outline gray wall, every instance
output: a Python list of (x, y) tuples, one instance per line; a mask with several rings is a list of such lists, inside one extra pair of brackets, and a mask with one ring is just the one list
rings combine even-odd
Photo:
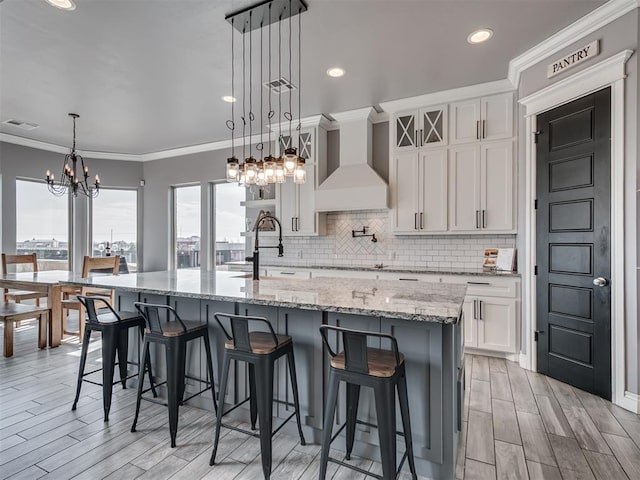
[[(640, 122), (638, 103), (638, 93), (640, 85), (637, 57), (636, 52), (627, 63), (627, 78), (625, 82), (625, 189), (624, 197), (625, 221), (624, 231), (626, 272), (625, 277), (625, 328), (627, 373), (626, 389), (634, 393), (638, 393), (639, 380), (638, 349), (638, 312), (637, 298), (638, 294), (637, 261), (637, 229), (640, 225), (636, 215), (640, 198), (637, 192), (640, 181), (637, 158), (640, 148), (638, 134), (638, 126)], [(608, 25), (593, 33), (528, 69), (523, 73), (518, 93), (520, 98), (546, 87), (625, 49), (637, 50), (640, 43), (638, 10), (636, 9)], [(559, 58), (596, 39), (600, 40), (601, 53), (598, 57), (551, 79), (546, 79), (546, 65), (555, 58)], [(519, 171), (525, 171), (525, 139), (527, 134), (525, 130), (523, 109), (520, 109), (519, 124)], [(519, 185), (519, 231), (524, 232), (524, 204), (525, 196), (524, 179), (520, 174)], [(518, 246), (521, 256), (524, 251), (524, 237), (518, 235)], [(528, 326), (523, 326), (523, 339), (527, 338)], [(523, 289), (528, 288), (527, 279), (523, 279)]]
[[(2, 252), (10, 253), (16, 250), (16, 178), (44, 180), (45, 171), (50, 170), (56, 174), (62, 167), (64, 154), (26, 147), (0, 141), (0, 169), (1, 241)], [(144, 201), (139, 184), (143, 170), (143, 163), (137, 162), (103, 160), (84, 158), (93, 174), (98, 173), (104, 187), (134, 188), (138, 190), (138, 218), (142, 218)], [(79, 195), (72, 203), (73, 229), (71, 237), (73, 245), (73, 269), (79, 271), (82, 267), (82, 258), (89, 253), (89, 198)], [(142, 245), (143, 239), (141, 224), (138, 226), (138, 245)], [(140, 251), (139, 261), (144, 252)]]

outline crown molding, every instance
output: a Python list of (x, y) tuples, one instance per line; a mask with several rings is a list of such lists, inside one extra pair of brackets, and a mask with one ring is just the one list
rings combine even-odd
[(416, 107), (426, 106), (452, 102), (477, 97), (512, 91), (515, 89), (512, 83), (506, 79), (494, 81), (468, 86), (412, 97), (380, 103), (380, 107), (388, 114), (392, 114), (400, 111), (416, 109)]
[(508, 79), (514, 89), (518, 87), (522, 72), (573, 43), (583, 38), (635, 9), (640, 8), (640, 0), (610, 0), (532, 48), (523, 53), (509, 62)]

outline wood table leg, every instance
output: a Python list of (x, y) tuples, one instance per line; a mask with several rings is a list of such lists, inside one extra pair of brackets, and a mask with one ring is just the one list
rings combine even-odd
[(14, 321), (9, 320), (4, 322), (4, 357), (9, 357), (13, 356), (13, 348), (14, 326)]
[(47, 344), (47, 329), (48, 325), (49, 313), (45, 311), (40, 314), (38, 318), (38, 348), (42, 349), (46, 348)]
[(58, 284), (49, 285), (47, 303), (50, 309), (49, 326), (49, 347), (57, 347), (61, 344), (62, 334), (63, 336), (62, 328), (61, 305), (61, 286)]

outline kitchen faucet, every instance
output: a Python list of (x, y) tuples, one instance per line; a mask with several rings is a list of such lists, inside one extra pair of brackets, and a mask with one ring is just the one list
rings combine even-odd
[[(253, 263), (253, 280), (259, 280), (259, 248), (278, 248), (278, 258), (283, 256), (282, 234), (281, 223), (277, 218), (269, 213), (261, 213), (258, 217), (253, 228), (255, 232), (255, 238), (254, 243), (253, 256), (244, 259)], [(259, 227), (265, 220), (272, 220), (276, 222), (278, 226), (279, 237), (277, 246), (259, 246)]]

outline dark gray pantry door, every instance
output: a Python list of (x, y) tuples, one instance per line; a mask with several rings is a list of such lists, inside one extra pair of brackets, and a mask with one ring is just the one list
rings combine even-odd
[(610, 201), (610, 151), (610, 89), (606, 88), (537, 116), (537, 260), (537, 369), (542, 373), (607, 399), (611, 399), (611, 374)]

